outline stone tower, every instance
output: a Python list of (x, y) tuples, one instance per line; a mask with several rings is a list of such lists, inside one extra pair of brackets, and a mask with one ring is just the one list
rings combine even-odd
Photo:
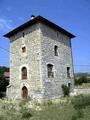
[(41, 16), (37, 16), (32, 19), (26, 23), (20, 26), (6, 34), (4, 36), (9, 38), (10, 40), (10, 83), (8, 87), (7, 88), (7, 95), (9, 98), (18, 99), (26, 99), (29, 97), (33, 99), (51, 99), (58, 98), (63, 95), (62, 88), (61, 89), (62, 84), (64, 84), (70, 87), (70, 91), (73, 92), (74, 86), (74, 77), (73, 72), (72, 55), (71, 42), (71, 38), (72, 38), (76, 37), (70, 33), (57, 25), (46, 19)]

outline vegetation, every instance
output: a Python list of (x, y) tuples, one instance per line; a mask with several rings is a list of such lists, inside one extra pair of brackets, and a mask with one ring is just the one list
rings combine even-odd
[(3, 74), (5, 71), (9, 71), (9, 68), (7, 67), (2, 66), (2, 68), (0, 65), (0, 76), (3, 76)]
[(62, 85), (62, 89), (63, 91), (64, 97), (67, 96), (69, 96), (70, 92), (70, 88), (68, 86), (64, 85)]
[(76, 113), (72, 118), (74, 119), (72, 120), (77, 120), (79, 118), (85, 119), (86, 120), (84, 116), (85, 112), (86, 112), (85, 109), (88, 108), (88, 112), (87, 110), (88, 113), (90, 109), (90, 96), (85, 96), (82, 95), (74, 97), (74, 99), (72, 99), (72, 103), (74, 108), (77, 112)]
[(90, 120), (90, 96), (86, 96), (80, 95), (81, 96), (70, 97), (66, 97), (56, 100), (44, 102), (43, 105), (41, 102), (41, 104), (37, 102), (38, 103), (37, 105), (35, 101), (35, 105), (32, 101), (27, 102), (23, 101), (5, 100), (1, 100), (0, 103), (0, 120), (17, 120), (18, 117), (18, 120), (61, 120), (59, 119), (64, 120)]
[(9, 70), (9, 68), (5, 67), (0, 67), (0, 98), (3, 98), (5, 95), (6, 90), (6, 86), (9, 84), (9, 80), (4, 77), (4, 72)]
[(82, 85), (84, 83), (90, 83), (90, 78), (87, 78), (87, 76), (82, 76), (78, 78), (75, 78), (75, 85)]
[[(68, 120), (90, 120), (90, 96), (88, 95), (81, 95), (72, 97), (68, 97), (70, 91), (68, 86), (62, 85), (62, 89), (64, 94), (64, 98), (61, 98), (57, 100), (52, 100), (46, 101), (42, 103), (41, 104), (36, 101), (32, 102), (33, 101), (19, 101), (11, 100), (3, 99), (5, 100), (0, 100), (0, 120), (34, 120)], [(8, 85), (9, 81), (4, 78), (3, 74), (6, 69), (4, 68), (3, 70), (0, 66), (0, 97), (2, 97), (5, 95), (3, 94), (6, 90), (6, 86)], [(84, 83), (89, 83), (90, 81), (87, 77), (83, 76), (79, 77), (80, 78), (75, 79), (75, 84), (78, 85), (82, 85)]]

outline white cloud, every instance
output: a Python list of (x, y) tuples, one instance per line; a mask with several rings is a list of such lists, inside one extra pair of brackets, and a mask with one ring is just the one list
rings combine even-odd
[(12, 27), (11, 22), (12, 24), (12, 20), (4, 19), (5, 18), (0, 18), (0, 30), (11, 29)]

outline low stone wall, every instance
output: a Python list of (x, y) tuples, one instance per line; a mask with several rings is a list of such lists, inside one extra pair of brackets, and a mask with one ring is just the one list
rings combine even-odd
[(90, 94), (90, 88), (76, 88), (75, 87), (74, 92), (75, 95), (84, 94)]

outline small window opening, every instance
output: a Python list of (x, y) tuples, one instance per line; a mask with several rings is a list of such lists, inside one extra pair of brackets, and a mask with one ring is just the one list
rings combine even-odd
[(22, 53), (26, 52), (26, 47), (24, 47), (26, 46), (22, 47)]
[(23, 36), (24, 38), (25, 34), (23, 31)]
[(72, 83), (68, 83), (68, 86), (70, 90), (71, 84)]
[(21, 71), (22, 73), (22, 80), (27, 79), (27, 68), (25, 67), (23, 67)]
[(70, 67), (67, 67), (67, 77), (70, 78), (71, 78), (70, 75)]
[(54, 78), (53, 65), (52, 64), (48, 64), (47, 66), (47, 70), (48, 78)]
[(54, 49), (55, 56), (58, 56), (58, 45), (57, 47), (55, 44)]

